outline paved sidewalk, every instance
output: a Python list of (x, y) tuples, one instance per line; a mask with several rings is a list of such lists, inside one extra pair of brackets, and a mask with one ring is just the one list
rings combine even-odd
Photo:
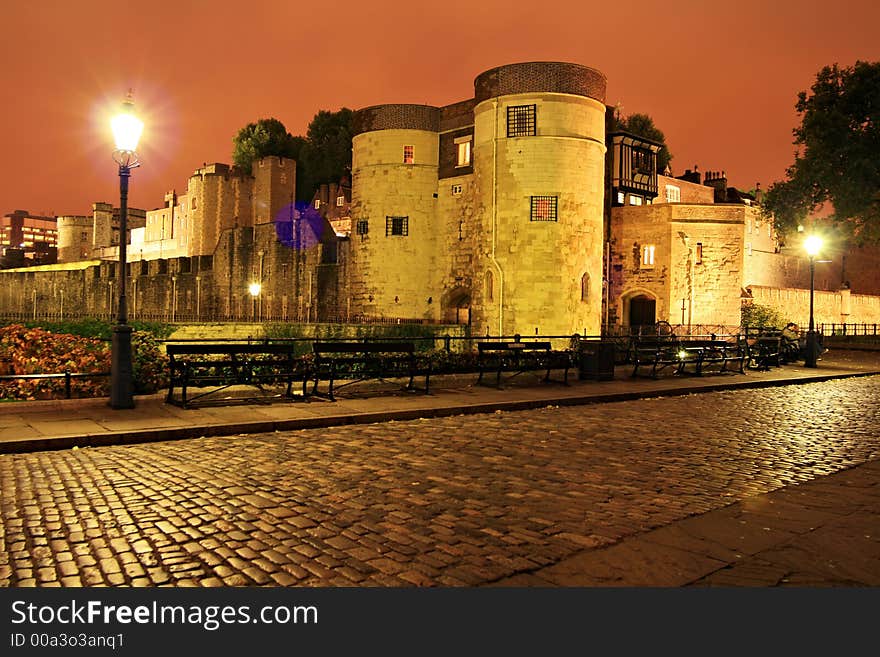
[(431, 395), (398, 392), (393, 387), (364, 384), (350, 388), (334, 402), (316, 399), (258, 404), (241, 404), (184, 409), (164, 402), (164, 394), (137, 397), (134, 410), (111, 410), (107, 398), (0, 403), (0, 453), (22, 452), (236, 434), (245, 434), (491, 412), (498, 410), (524, 410), (552, 405), (566, 406), (744, 388), (768, 387), (875, 374), (880, 374), (880, 352), (839, 351), (826, 353), (815, 370), (792, 364), (763, 372), (747, 370), (746, 374), (714, 374), (702, 376), (667, 375), (657, 379), (630, 377), (631, 366), (617, 366), (614, 381), (578, 381), (577, 371), (569, 372), (569, 385), (542, 382), (527, 373), (511, 380), (500, 390), (487, 386), (475, 386), (476, 375), (439, 376), (431, 378)]

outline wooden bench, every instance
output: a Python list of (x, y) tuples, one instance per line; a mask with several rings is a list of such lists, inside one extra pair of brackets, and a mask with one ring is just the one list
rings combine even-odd
[(669, 368), (669, 372), (678, 372), (681, 365), (680, 347), (677, 340), (670, 338), (653, 338), (634, 339), (630, 355), (633, 365), (632, 377), (645, 374), (644, 369), (649, 368), (651, 372), (647, 375), (655, 379), (659, 377), (660, 373)]
[[(302, 382), (301, 398), (306, 397), (306, 383), (309, 377), (309, 366), (306, 360), (296, 355), (296, 345), (289, 343), (189, 343), (166, 345), (170, 371), (167, 402), (187, 408), (197, 401), (219, 403), (242, 402), (271, 399), (262, 386), (269, 384), (286, 384), (285, 398), (290, 399), (297, 397), (293, 390), (294, 383)], [(209, 401), (205, 399), (232, 386), (246, 386), (258, 388), (261, 395), (227, 397), (219, 400), (215, 397)], [(194, 396), (189, 395), (190, 388), (213, 388)], [(180, 387), (180, 399), (175, 398), (174, 389)]]
[(760, 371), (767, 371), (772, 367), (779, 367), (782, 363), (782, 338), (780, 334), (765, 334), (756, 337), (747, 341), (748, 347), (748, 368)]
[[(681, 339), (679, 353), (681, 362), (678, 373), (691, 373), (700, 376), (713, 370), (718, 373), (732, 372), (744, 373), (746, 353), (743, 347), (737, 342), (718, 339)], [(693, 372), (688, 372), (688, 366), (693, 366)]]
[(477, 357), (479, 373), (477, 384), (483, 384), (484, 373), (490, 371), (495, 373), (495, 387), (501, 389), (502, 374), (509, 373), (511, 378), (525, 372), (544, 371), (543, 382), (551, 382), (551, 372), (555, 369), (564, 369), (563, 384), (568, 385), (568, 371), (572, 364), (572, 354), (566, 351), (553, 351), (549, 341), (520, 342), (489, 342), (477, 343), (478, 352)]
[[(428, 395), (431, 370), (430, 363), (417, 357), (415, 343), (398, 341), (364, 342), (328, 342), (314, 342), (313, 347), (314, 358), (310, 375), (314, 380), (312, 394), (319, 396), (326, 396), (319, 392), (319, 382), (323, 380), (328, 382), (327, 396), (331, 401), (335, 401), (335, 392), (340, 388), (370, 379), (383, 381), (404, 378), (409, 379), (404, 389), (415, 390), (414, 381), (416, 376), (425, 375), (424, 393)], [(337, 380), (348, 380), (343, 385), (336, 385)]]

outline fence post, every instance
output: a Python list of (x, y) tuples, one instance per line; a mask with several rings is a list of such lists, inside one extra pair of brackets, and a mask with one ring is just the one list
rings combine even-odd
[(65, 399), (71, 399), (71, 374), (69, 370), (65, 370)]
[(451, 337), (447, 334), (445, 337), (444, 335), (445, 351), (450, 354), (451, 348)]

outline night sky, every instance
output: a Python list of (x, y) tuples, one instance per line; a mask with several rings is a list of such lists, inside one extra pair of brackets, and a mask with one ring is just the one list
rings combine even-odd
[(880, 4), (874, 0), (777, 0), (629, 2), (484, 0), (331, 2), (188, 0), (42, 0), (0, 0), (0, 88), (4, 97), (0, 109), (0, 215), (22, 208), (37, 214), (88, 214), (94, 201), (118, 202), (118, 185), (107, 118), (130, 86), (146, 127), (139, 151), (143, 164), (132, 176), (130, 206), (151, 209), (162, 205), (166, 190), (184, 191), (187, 177), (205, 162), (231, 162), (232, 138), (245, 123), (272, 116), (281, 120), (292, 134), (303, 134), (316, 111), (394, 102), (442, 105), (473, 97), (473, 78), (488, 68), (521, 61), (568, 61), (600, 69), (608, 78), (608, 105), (620, 104), (623, 114), (649, 113), (666, 136), (675, 176), (690, 168), (726, 171), (730, 184), (745, 189), (779, 180), (793, 159), (792, 130), (798, 122), (794, 107), (798, 92), (808, 89), (821, 66), (880, 60)]

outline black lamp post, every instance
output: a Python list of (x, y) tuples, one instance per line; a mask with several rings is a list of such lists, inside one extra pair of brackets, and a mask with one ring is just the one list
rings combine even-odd
[(131, 341), (131, 328), (127, 323), (126, 282), (127, 278), (127, 210), (128, 182), (131, 170), (140, 165), (135, 150), (143, 129), (143, 123), (133, 114), (133, 104), (130, 93), (123, 103), (122, 112), (111, 120), (116, 146), (113, 157), (119, 167), (120, 191), (119, 226), (118, 301), (117, 323), (112, 329), (111, 356), (111, 379), (110, 406), (114, 409), (129, 409), (134, 407), (133, 388), (133, 375)]
[(817, 368), (817, 347), (816, 334), (814, 328), (814, 290), (815, 258), (822, 246), (822, 239), (814, 235), (807, 237), (804, 243), (805, 248), (809, 257), (810, 269), (810, 296), (809, 319), (809, 328), (806, 341), (805, 367), (812, 368)]

